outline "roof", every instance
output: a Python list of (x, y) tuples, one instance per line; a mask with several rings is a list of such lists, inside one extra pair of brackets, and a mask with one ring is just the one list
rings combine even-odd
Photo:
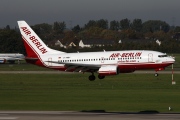
[(125, 42), (130, 43), (132, 42), (133, 43), (147, 43), (152, 42), (158, 40), (156, 39), (157, 40), (147, 39), (125, 39), (121, 40), (124, 44), (124, 42), (127, 43)]

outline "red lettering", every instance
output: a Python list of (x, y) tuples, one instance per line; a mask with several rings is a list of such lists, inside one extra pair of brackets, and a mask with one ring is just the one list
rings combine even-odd
[(126, 52), (125, 57), (128, 57), (129, 53), (127, 53)]
[(117, 53), (116, 52), (115, 57), (119, 57), (119, 53)]
[(27, 27), (21, 27), (22, 30), (25, 31), (27, 30)]
[(21, 27), (22, 31), (23, 30), (26, 35), (28, 35), (32, 33), (26, 28), (28, 27)]
[(121, 56), (121, 57), (125, 57), (125, 53), (124, 52)]
[(39, 48), (43, 45), (40, 44), (36, 46), (38, 47), (36, 48), (41, 49)]
[(37, 41), (39, 40), (35, 39), (31, 41), (34, 43), (39, 42)]
[(130, 57), (134, 57), (134, 53), (130, 53), (129, 56)]
[(41, 45), (40, 42), (36, 42), (35, 44), (37, 47)]
[(113, 58), (120, 57), (140, 57), (142, 53), (143, 52), (139, 52), (135, 53), (121, 53), (123, 54), (118, 53), (114, 53), (109, 56)]
[(110, 55), (110, 57), (115, 58), (120, 56), (120, 53), (114, 53)]
[(35, 46), (40, 50), (42, 54), (46, 53), (47, 51), (43, 46), (42, 48), (42, 44), (38, 41), (39, 40), (35, 38), (37, 37), (31, 35), (31, 31), (28, 30), (27, 27), (21, 27), (22, 31), (27, 35), (29, 35), (29, 39), (35, 44), (33, 45), (37, 45)]
[(109, 57), (114, 57), (114, 52), (113, 54)]
[(143, 52), (139, 52), (138, 56), (140, 57), (142, 53)]
[(44, 47), (40, 49), (42, 53), (43, 54), (47, 52), (47, 51)]

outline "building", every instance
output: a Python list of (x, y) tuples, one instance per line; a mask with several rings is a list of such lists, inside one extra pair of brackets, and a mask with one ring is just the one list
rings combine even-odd
[(55, 46), (59, 46), (65, 48), (67, 47), (63, 45), (60, 40), (58, 40), (55, 42)]

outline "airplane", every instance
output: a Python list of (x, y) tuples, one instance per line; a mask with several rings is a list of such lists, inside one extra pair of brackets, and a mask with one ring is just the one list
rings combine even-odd
[(90, 81), (94, 81), (96, 78), (94, 74), (94, 73), (98, 73), (98, 78), (104, 80), (105, 76), (116, 75), (123, 73), (130, 73), (135, 71), (136, 70), (154, 69), (156, 71), (155, 76), (159, 76), (158, 75), (157, 71), (163, 70), (168, 66), (174, 63), (175, 61), (173, 57), (169, 56), (166, 54), (161, 52), (149, 50), (134, 50), (112, 51), (105, 51), (105, 50), (101, 52), (88, 52), (66, 53), (62, 51), (59, 51), (52, 49), (45, 45), (45, 44), (39, 37), (31, 28), (25, 21), (17, 21), (22, 37), (27, 54), (25, 58), (25, 60), (29, 63), (48, 68), (55, 69), (60, 71), (73, 72), (89, 72), (92, 74), (88, 77)]
[(18, 53), (0, 53), (0, 63), (4, 63), (8, 62), (12, 64), (15, 63), (16, 59), (18, 61), (21, 60), (22, 60), (26, 57), (22, 54)]

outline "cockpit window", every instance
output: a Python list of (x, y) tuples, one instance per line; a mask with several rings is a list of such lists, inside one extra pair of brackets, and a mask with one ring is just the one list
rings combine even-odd
[(167, 57), (167, 55), (158, 55), (158, 57)]

